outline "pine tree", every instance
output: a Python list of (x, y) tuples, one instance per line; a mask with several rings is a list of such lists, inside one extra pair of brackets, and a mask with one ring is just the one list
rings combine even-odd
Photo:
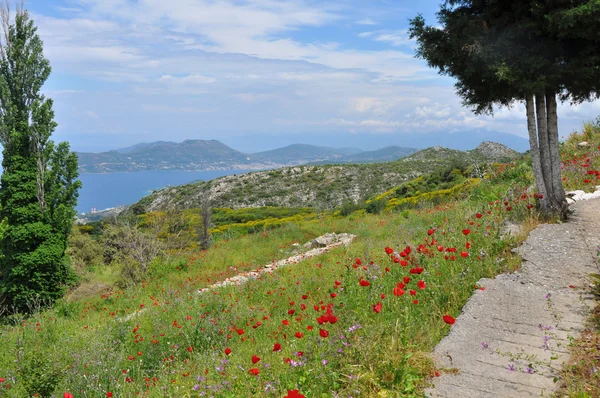
[(54, 144), (49, 138), (57, 125), (53, 119), (52, 100), (42, 95), (40, 91), (51, 71), (49, 61), (43, 56), (43, 44), (36, 32), (37, 28), (22, 7), (17, 9), (14, 22), (10, 20), (8, 3), (0, 9), (0, 14), (4, 36), (0, 46), (0, 143), (3, 147), (3, 171), (0, 182), (0, 220), (6, 223), (6, 228), (0, 239), (0, 293), (11, 310), (26, 311), (32, 300), (48, 304), (62, 296), (73, 274), (65, 253), (67, 240), (76, 213), (74, 209), (81, 183), (76, 179), (78, 175), (77, 156), (70, 151), (67, 143)]
[[(525, 101), (534, 175), (542, 211), (545, 215), (566, 218), (567, 206), (561, 178), (558, 133), (557, 100), (577, 102), (598, 97), (598, 36), (593, 24), (600, 0), (558, 0), (543, 2), (528, 0), (494, 1), (470, 0), (446, 0), (437, 15), (441, 28), (426, 25), (421, 15), (411, 21), (411, 36), (418, 41), (417, 56), (426, 59), (430, 66), (439, 69), (440, 73), (457, 78), (456, 88), (465, 105), (473, 108), (476, 113), (492, 113), (494, 105), (510, 106), (516, 101)], [(565, 27), (578, 23), (576, 31), (565, 35)]]

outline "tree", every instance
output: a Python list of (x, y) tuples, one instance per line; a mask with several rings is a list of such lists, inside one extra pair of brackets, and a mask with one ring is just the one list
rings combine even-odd
[(12, 23), (7, 1), (0, 9), (3, 36), (0, 40), (0, 143), (3, 147), (2, 174), (0, 181), (0, 220), (6, 221), (6, 228), (0, 239), (0, 293), (14, 310), (23, 311), (34, 297), (45, 302), (52, 302), (63, 295), (72, 274), (65, 252), (69, 233), (76, 213), (74, 209), (81, 184), (77, 179), (78, 171), (76, 154), (70, 152), (68, 143), (55, 144), (49, 139), (57, 125), (53, 119), (52, 100), (39, 93), (51, 70), (49, 62), (43, 55), (43, 44), (36, 32), (36, 28), (23, 7), (17, 7), (15, 18)]
[(446, 0), (437, 15), (441, 28), (427, 26), (421, 15), (411, 21), (410, 35), (418, 41), (417, 56), (426, 59), (429, 65), (438, 69), (440, 73), (458, 79), (455, 87), (465, 106), (472, 107), (476, 114), (492, 114), (495, 105), (510, 106), (516, 101), (525, 101), (534, 176), (543, 213), (567, 218), (567, 206), (560, 171), (557, 108), (557, 99), (578, 102), (598, 96), (598, 38), (593, 35), (580, 35), (576, 39), (561, 36), (561, 26), (574, 9), (588, 2), (563, 0), (545, 2), (512, 0), (508, 1)]

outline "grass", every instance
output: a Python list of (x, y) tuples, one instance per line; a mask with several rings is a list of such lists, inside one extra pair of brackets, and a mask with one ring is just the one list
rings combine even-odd
[[(32, 317), (8, 317), (0, 328), (4, 350), (0, 350), (0, 396), (62, 396), (67, 390), (76, 397), (201, 397), (283, 396), (292, 389), (308, 397), (351, 396), (405, 397), (421, 396), (429, 378), (442, 370), (436, 369), (427, 355), (451, 327), (444, 322), (444, 315), (456, 317), (481, 279), (518, 268), (520, 259), (511, 252), (538, 222), (531, 192), (531, 171), (525, 164), (518, 162), (494, 167), (479, 183), (437, 205), (425, 202), (413, 204), (415, 208), (368, 214), (363, 210), (344, 217), (329, 216), (284, 224), (276, 228), (221, 239), (208, 251), (195, 250), (152, 263), (150, 274), (138, 285), (121, 289), (112, 287), (94, 295), (62, 301), (45, 311), (40, 303), (32, 303)], [(223, 287), (198, 294), (198, 290), (228, 277), (291, 255), (293, 243), (303, 243), (327, 232), (349, 232), (359, 236), (351, 246), (333, 249), (324, 255), (293, 264), (240, 286)], [(524, 223), (526, 232), (516, 237), (503, 232), (507, 222)], [(101, 267), (87, 276), (92, 284), (96, 272), (107, 282), (115, 275)]]

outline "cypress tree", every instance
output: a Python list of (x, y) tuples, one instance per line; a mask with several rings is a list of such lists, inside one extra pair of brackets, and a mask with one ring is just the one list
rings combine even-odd
[(78, 175), (77, 156), (70, 151), (67, 143), (54, 144), (49, 138), (56, 127), (51, 99), (45, 97), (40, 91), (51, 71), (49, 61), (43, 56), (43, 44), (26, 10), (18, 7), (14, 20), (10, 19), (8, 2), (0, 11), (4, 35), (0, 44), (0, 143), (3, 147), (2, 174), (0, 181), (0, 220), (6, 223), (6, 229), (0, 239), (0, 294), (11, 311), (27, 311), (33, 301), (49, 304), (63, 295), (73, 275), (65, 253), (68, 237), (76, 213), (74, 209), (81, 183), (76, 179)]

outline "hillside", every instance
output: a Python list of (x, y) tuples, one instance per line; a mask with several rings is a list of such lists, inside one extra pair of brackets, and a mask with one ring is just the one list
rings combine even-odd
[(517, 152), (511, 150), (500, 144), (488, 143), (473, 150), (464, 152), (438, 147), (429, 148), (402, 159), (393, 162), (370, 164), (324, 165), (297, 166), (278, 169), (223, 177), (210, 181), (165, 188), (155, 192), (141, 200), (137, 205), (148, 211), (163, 209), (197, 207), (201, 199), (207, 196), (215, 207), (240, 208), (266, 206), (308, 207), (320, 209), (331, 209), (350, 201), (357, 202), (386, 191), (406, 181), (440, 168), (504, 160), (518, 156)]
[(77, 153), (79, 160), (79, 172), (84, 173), (103, 173), (160, 170), (204, 171), (213, 170), (252, 170), (271, 169), (284, 166), (293, 166), (310, 163), (364, 163), (394, 160), (418, 150), (413, 148), (397, 147), (377, 151), (365, 152), (355, 148), (335, 148), (302, 144), (294, 144), (281, 148), (250, 154), (240, 152), (216, 140), (187, 140), (181, 143), (165, 141), (138, 144), (128, 147), (101, 153)]

